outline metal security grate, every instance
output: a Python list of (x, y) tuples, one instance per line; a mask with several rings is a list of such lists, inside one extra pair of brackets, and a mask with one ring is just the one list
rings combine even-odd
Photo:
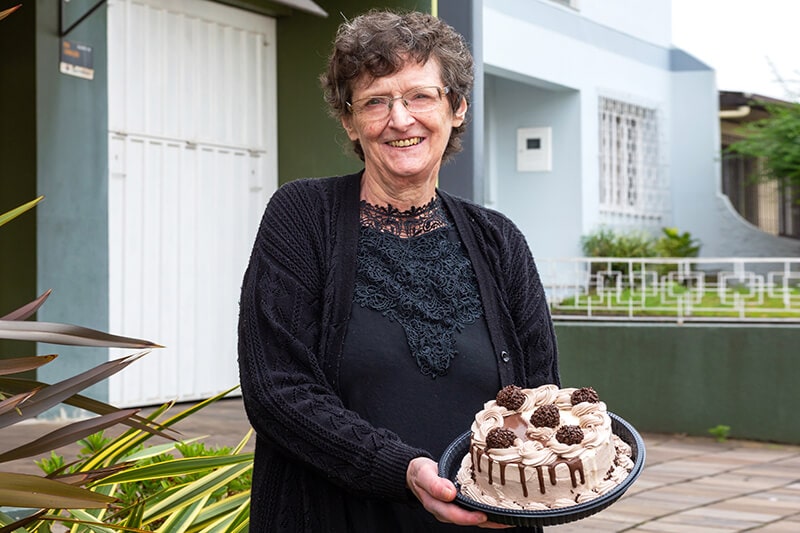
[(625, 221), (655, 226), (664, 225), (669, 206), (669, 192), (660, 164), (658, 112), (654, 109), (606, 97), (599, 97), (599, 159), (600, 171), (599, 196), (601, 215), (605, 224), (616, 225)]

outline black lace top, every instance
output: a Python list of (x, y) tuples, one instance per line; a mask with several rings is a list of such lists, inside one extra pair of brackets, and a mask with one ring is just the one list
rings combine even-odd
[(454, 334), (481, 316), (482, 310), (475, 277), (470, 262), (463, 252), (460, 242), (449, 240), (447, 229), (453, 227), (439, 200), (435, 198), (425, 206), (401, 212), (390, 206), (381, 208), (361, 201), (361, 228), (354, 300), (361, 306), (377, 311), (390, 320), (401, 325), (406, 335), (409, 349), (422, 373), (433, 378), (446, 374), (456, 352)]

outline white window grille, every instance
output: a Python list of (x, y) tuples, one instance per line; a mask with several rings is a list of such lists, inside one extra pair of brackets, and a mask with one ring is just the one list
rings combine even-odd
[[(667, 189), (660, 169), (658, 111), (654, 109), (607, 97), (599, 97), (599, 121), (600, 171), (599, 196), (601, 212), (608, 218), (621, 215), (638, 218), (643, 223), (661, 224), (668, 205)], [(609, 219), (605, 222), (615, 222)]]

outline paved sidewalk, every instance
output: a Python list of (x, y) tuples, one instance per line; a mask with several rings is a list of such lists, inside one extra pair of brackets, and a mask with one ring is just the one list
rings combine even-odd
[[(800, 533), (800, 446), (779, 445), (735, 440), (719, 443), (710, 438), (703, 438), (655, 434), (644, 434), (647, 458), (644, 470), (636, 482), (619, 501), (603, 511), (584, 520), (545, 529), (554, 533), (591, 532), (681, 532), (714, 533), (749, 531), (781, 533)], [(234, 446), (244, 437), (249, 427), (239, 398), (229, 398), (209, 406), (174, 426), (187, 437), (205, 436), (205, 444)], [(0, 452), (35, 438), (58, 426), (43, 422), (26, 422), (15, 426), (11, 436), (4, 434)], [(38, 468), (29, 460), (0, 465), (0, 470), (40, 474)], [(59, 450), (68, 459), (74, 452), (70, 446)], [(175, 414), (182, 410), (182, 405), (175, 405), (169, 413)], [(251, 438), (249, 450), (254, 446)]]

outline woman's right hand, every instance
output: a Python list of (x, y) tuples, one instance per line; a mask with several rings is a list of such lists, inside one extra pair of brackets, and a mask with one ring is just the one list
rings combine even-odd
[(453, 503), (456, 496), (456, 489), (452, 482), (444, 478), (439, 477), (437, 463), (428, 458), (418, 457), (409, 462), (406, 475), (407, 485), (426, 510), (435, 516), (440, 522), (494, 529), (503, 529), (511, 526), (489, 522), (487, 516), (481, 512), (469, 511)]

